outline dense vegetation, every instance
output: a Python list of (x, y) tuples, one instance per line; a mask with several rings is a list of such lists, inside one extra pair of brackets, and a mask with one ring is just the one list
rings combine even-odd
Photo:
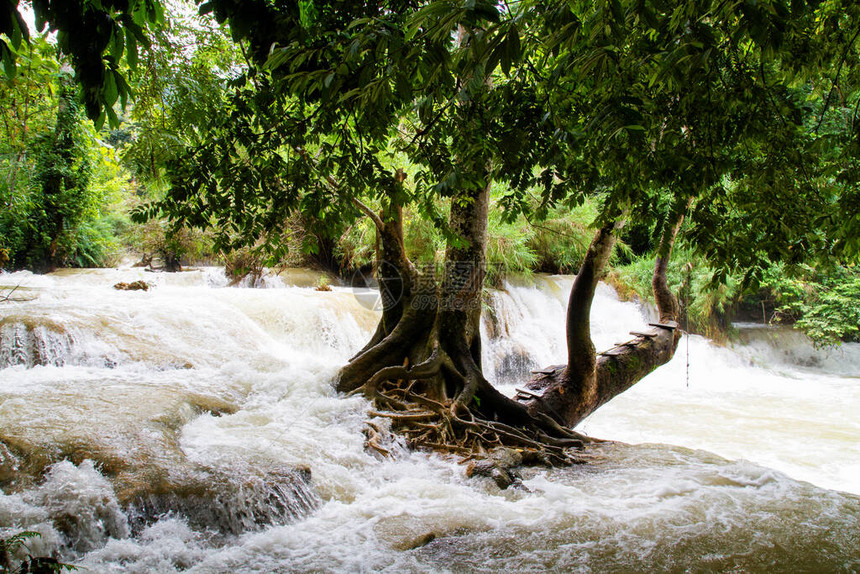
[[(26, 33), (10, 4), (3, 19), (3, 137), (0, 149), (0, 258), (7, 269), (113, 265), (134, 245), (133, 257), (175, 269), (180, 261), (224, 261), (236, 274), (259, 273), (265, 264), (318, 262), (342, 272), (373, 267), (377, 233), (371, 221), (318, 182), (335, 181), (373, 209), (383, 208), (380, 174), (403, 170), (415, 185), (405, 191), (404, 243), (414, 262), (441, 264), (450, 233), (445, 223), (458, 172), (444, 155), (458, 154), (455, 122), (464, 98), (477, 98), (498, 120), (481, 134), (495, 159), (487, 247), (488, 285), (499, 286), (506, 273), (577, 272), (589, 245), (594, 224), (623, 202), (642, 206), (623, 232), (611, 277), (621, 289), (649, 298), (650, 262), (659, 239), (659, 218), (672, 206), (672, 197), (696, 195), (680, 238), (686, 246), (670, 264), (669, 279), (682, 296), (690, 328), (715, 335), (734, 309), (766, 303), (765, 318), (795, 322), (822, 345), (857, 338), (857, 110), (857, 50), (853, 5), (832, 2), (705, 5), (691, 3), (630, 5), (614, 2), (566, 11), (524, 3), (505, 10), (490, 4), (403, 4), (403, 16), (375, 29), (357, 4), (353, 16), (329, 14), (323, 4), (298, 4), (295, 30), (252, 31), (252, 18), (223, 2), (206, 5), (231, 31), (181, 5), (166, 16), (156, 1), (115, 6), (110, 26), (95, 25), (96, 5), (80, 2), (80, 14), (36, 7), (36, 22), (57, 31), (50, 39)], [(232, 183), (195, 207), (177, 197), (178, 184), (193, 184), (193, 171), (215, 174), (205, 185)], [(471, 22), (476, 31), (467, 49), (445, 55), (453, 22)], [(103, 41), (98, 59), (71, 41), (74, 26), (90, 26)], [(133, 224), (128, 213), (151, 200), (178, 218)], [(294, 182), (284, 201), (269, 201), (272, 181)], [(457, 100), (442, 87), (458, 74), (467, 81)], [(473, 65), (495, 89), (485, 90), (461, 71)], [(290, 160), (289, 154), (313, 149), (315, 165)], [(280, 36), (280, 48), (269, 54), (268, 35)], [(249, 171), (231, 158), (260, 159)], [(418, 98), (407, 83), (425, 75)], [(400, 133), (384, 132), (399, 113)], [(333, 217), (332, 204), (347, 216)]]

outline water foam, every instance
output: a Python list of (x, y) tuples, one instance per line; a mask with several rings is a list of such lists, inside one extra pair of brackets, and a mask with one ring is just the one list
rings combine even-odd
[[(812, 481), (845, 490), (858, 432), (845, 420), (860, 401), (848, 387), (854, 380), (836, 377), (810, 378), (807, 372), (751, 368), (747, 357), (693, 337), (690, 388), (685, 385), (684, 342), (675, 360), (608, 405), (586, 423), (585, 430), (608, 438), (681, 444), (602, 445), (594, 448), (595, 463), (567, 469), (530, 469), (524, 472), (524, 489), (501, 490), (490, 480), (465, 478), (465, 466), (443, 457), (394, 448), (395, 458), (384, 460), (364, 450), (362, 434), (369, 406), (362, 397), (339, 397), (330, 386), (339, 366), (368, 339), (378, 317), (342, 287), (326, 293), (289, 286), (258, 290), (212, 286), (205, 273), (162, 278), (149, 293), (117, 293), (110, 282), (134, 276), (135, 270), (38, 278), (39, 298), (15, 305), (14, 312), (38, 320), (53, 319), (74, 337), (63, 364), (0, 369), (0, 427), (18, 457), (45, 456), (46, 463), (30, 482), (4, 482), (0, 503), (0, 526), (43, 530), (45, 554), (56, 550), (93, 572), (255, 572), (310, 571), (356, 572), (497, 571), (797, 571), (857, 569), (856, 539), (860, 506), (859, 498), (797, 481), (800, 458), (810, 461)], [(564, 308), (570, 277), (538, 278), (537, 288), (512, 284), (492, 302), (503, 337), (485, 331), (485, 370), (512, 388), (527, 369), (564, 360)], [(647, 321), (647, 314), (601, 287), (592, 317), (599, 348), (621, 341)], [(73, 513), (87, 519), (80, 525), (62, 517)], [(309, 470), (309, 482), (292, 480)], [(13, 460), (2, 475), (17, 472)], [(522, 356), (519, 366), (505, 357)], [(706, 448), (729, 458), (690, 448)], [(801, 426), (818, 420), (819, 428)]]

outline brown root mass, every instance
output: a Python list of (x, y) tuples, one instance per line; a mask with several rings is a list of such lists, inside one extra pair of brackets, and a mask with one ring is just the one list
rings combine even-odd
[[(474, 400), (471, 405), (459, 405), (452, 399), (433, 400), (425, 394), (421, 380), (387, 380), (375, 388), (372, 396), (375, 408), (369, 415), (390, 420), (390, 430), (404, 436), (408, 447), (416, 449), (426, 449), (462, 457), (461, 462), (487, 457), (496, 449), (512, 449), (518, 453), (522, 464), (561, 466), (585, 462), (578, 452), (590, 438), (547, 421), (515, 426), (501, 421), (488, 419)], [(379, 425), (371, 421), (368, 425), (366, 446), (387, 457), (391, 452), (382, 445), (383, 431)]]

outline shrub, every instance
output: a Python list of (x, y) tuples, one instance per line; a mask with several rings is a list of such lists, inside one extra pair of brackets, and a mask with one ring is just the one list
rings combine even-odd
[(810, 337), (815, 345), (820, 347), (837, 345), (844, 341), (860, 341), (860, 272), (855, 268), (839, 266), (824, 271), (806, 267), (799, 277), (788, 276), (782, 266), (773, 266), (765, 275), (763, 286), (771, 292), (778, 306), (774, 317), (776, 321), (791, 323)]

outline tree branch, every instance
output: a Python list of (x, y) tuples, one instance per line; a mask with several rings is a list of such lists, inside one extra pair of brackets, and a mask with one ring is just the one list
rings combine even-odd
[(678, 197), (667, 219), (661, 238), (660, 244), (655, 259), (655, 266), (652, 281), (652, 287), (661, 322), (680, 321), (680, 309), (677, 299), (669, 288), (667, 276), (668, 266), (675, 240), (682, 224), (686, 213), (692, 203), (692, 198)]
[(592, 374), (596, 360), (596, 351), (590, 335), (590, 312), (597, 284), (602, 276), (617, 239), (617, 232), (625, 223), (621, 219), (605, 223), (596, 233), (574, 282), (569, 299), (566, 326), (568, 351), (568, 368), (576, 378), (587, 377)]
[(377, 213), (376, 213), (368, 206), (356, 198), (352, 198), (352, 202), (358, 209), (372, 220), (377, 229), (381, 232), (384, 230), (384, 224), (382, 220)]

